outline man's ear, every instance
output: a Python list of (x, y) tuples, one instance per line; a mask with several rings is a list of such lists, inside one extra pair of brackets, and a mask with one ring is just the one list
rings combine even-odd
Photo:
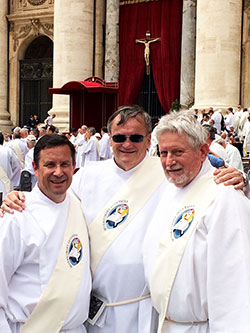
[(204, 142), (200, 145), (201, 161), (203, 162), (205, 161), (209, 152), (209, 147), (207, 143), (205, 142)]
[(33, 161), (32, 160), (32, 164), (35, 176), (37, 177), (37, 173), (38, 169), (36, 166), (35, 162)]

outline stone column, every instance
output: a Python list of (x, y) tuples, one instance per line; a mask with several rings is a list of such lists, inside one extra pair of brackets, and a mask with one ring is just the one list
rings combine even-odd
[(4, 0), (1, 4), (0, 9), (0, 47), (1, 51), (0, 62), (0, 74), (1, 72), (0, 79), (0, 131), (5, 131), (9, 132), (12, 126), (10, 119), (10, 115), (7, 110), (8, 82), (8, 37), (7, 39), (8, 33), (8, 25), (6, 16), (8, 8), (8, 1)]
[(105, 81), (119, 81), (119, 0), (107, 0), (106, 17), (106, 40), (105, 63)]
[(181, 66), (181, 80), (180, 103), (184, 108), (188, 108), (193, 105), (194, 101), (194, 95), (195, 73), (195, 46), (196, 24), (196, 6), (197, 0), (184, 0), (183, 3), (182, 29), (182, 43)]
[(106, 11), (105, 6), (105, 1), (103, 0), (96, 0), (96, 27), (95, 54), (95, 69), (94, 76), (98, 76), (99, 77), (104, 78), (104, 60), (104, 41), (104, 37), (105, 39), (103, 31), (104, 28)]
[(194, 108), (207, 108), (211, 106), (223, 109), (230, 106), (234, 107), (240, 102), (240, 73), (241, 51), (241, 35), (242, 13), (242, 0), (199, 0), (197, 3), (197, 32), (196, 55), (195, 92), (195, 103)]
[[(59, 88), (69, 81), (79, 80), (83, 80), (92, 75), (93, 53), (93, 0), (76, 0), (72, 1), (66, 0), (55, 1), (54, 8), (54, 51), (53, 88)], [(55, 119), (54, 124), (59, 127), (62, 131), (69, 131), (69, 97), (62, 95), (53, 95), (53, 108), (49, 111), (50, 114), (55, 113), (57, 117)]]

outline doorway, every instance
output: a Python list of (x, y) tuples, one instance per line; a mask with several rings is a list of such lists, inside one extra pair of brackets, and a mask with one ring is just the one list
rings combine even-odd
[(53, 42), (47, 36), (41, 36), (32, 41), (27, 49), (23, 60), (20, 60), (20, 103), (19, 112), (20, 126), (24, 126), (28, 121), (31, 115), (37, 114), (39, 119), (43, 122), (52, 106), (52, 96), (48, 93), (48, 89), (52, 87), (53, 83)]

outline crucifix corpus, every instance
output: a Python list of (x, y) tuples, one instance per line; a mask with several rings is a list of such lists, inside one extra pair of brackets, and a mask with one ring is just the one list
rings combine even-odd
[(147, 31), (146, 32), (146, 37), (143, 39), (136, 39), (135, 42), (137, 43), (141, 43), (145, 45), (144, 52), (144, 56), (146, 64), (146, 74), (149, 75), (150, 75), (150, 43), (156, 42), (162, 40), (159, 38), (151, 38), (151, 34), (149, 30)]

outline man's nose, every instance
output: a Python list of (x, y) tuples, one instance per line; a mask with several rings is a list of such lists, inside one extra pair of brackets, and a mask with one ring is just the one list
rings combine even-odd
[(123, 143), (124, 146), (129, 146), (133, 144), (128, 136), (127, 138), (126, 136), (126, 139)]
[(55, 168), (54, 173), (54, 175), (58, 177), (62, 176), (63, 172), (62, 167), (59, 165), (58, 164)]
[(166, 166), (171, 166), (175, 164), (176, 164), (176, 162), (175, 158), (173, 154), (169, 152), (166, 157), (165, 162)]

